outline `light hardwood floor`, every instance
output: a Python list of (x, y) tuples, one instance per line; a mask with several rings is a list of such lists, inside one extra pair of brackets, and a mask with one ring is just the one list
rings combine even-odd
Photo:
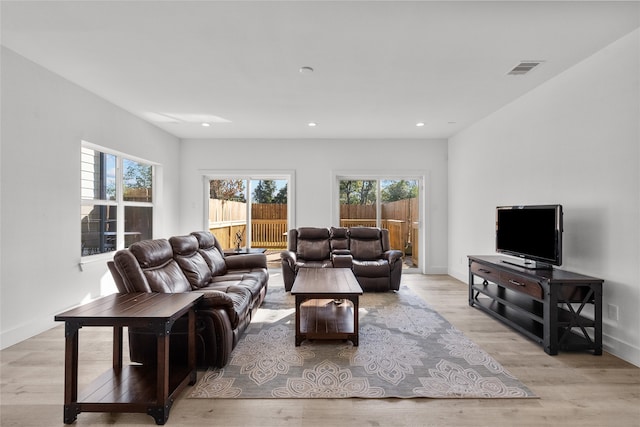
[[(493, 356), (538, 395), (539, 399), (486, 400), (480, 399), (379, 399), (237, 400), (193, 399), (185, 398), (188, 388), (173, 405), (167, 426), (326, 426), (339, 425), (364, 426), (640, 426), (640, 369), (605, 352), (604, 356), (594, 356), (588, 353), (563, 353), (550, 357), (537, 345), (476, 309), (467, 306), (467, 285), (448, 276), (429, 276), (405, 273), (402, 283), (412, 289), (454, 325)], [(20, 426), (63, 426), (64, 329), (62, 325), (1, 351), (1, 391), (0, 422), (1, 427)], [(104, 328), (87, 328), (80, 331), (80, 387), (108, 368), (111, 362), (111, 330)], [(114, 424), (123, 426), (156, 425), (151, 417), (143, 414), (80, 413), (75, 426), (105, 426)], [(270, 282), (274, 285), (282, 283), (278, 270), (272, 270)]]

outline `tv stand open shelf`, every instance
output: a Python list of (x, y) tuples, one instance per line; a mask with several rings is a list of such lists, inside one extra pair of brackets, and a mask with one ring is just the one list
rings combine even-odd
[[(558, 269), (539, 270), (529, 269), (508, 263), (508, 259), (498, 256), (469, 256), (469, 305), (476, 307), (506, 324), (543, 346), (545, 352), (555, 356), (559, 350), (591, 350), (596, 355), (602, 355), (602, 290), (603, 280)], [(476, 277), (482, 280), (476, 284)]]

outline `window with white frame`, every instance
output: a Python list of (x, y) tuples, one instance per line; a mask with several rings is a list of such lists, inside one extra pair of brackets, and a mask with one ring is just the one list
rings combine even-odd
[(134, 242), (152, 238), (154, 201), (153, 189), (155, 166), (151, 163), (118, 153), (114, 153), (88, 143), (83, 143), (81, 150), (81, 256), (89, 256), (108, 252), (127, 247)]

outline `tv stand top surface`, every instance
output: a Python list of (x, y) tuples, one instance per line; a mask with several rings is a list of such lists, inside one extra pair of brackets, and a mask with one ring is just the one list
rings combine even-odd
[(525, 275), (538, 280), (540, 279), (548, 281), (551, 283), (556, 282), (581, 282), (585, 283), (604, 282), (604, 280), (557, 268), (535, 269), (518, 264), (517, 259), (508, 258), (503, 256), (493, 255), (468, 255), (469, 262), (474, 261), (483, 264), (492, 266), (496, 268)]
[(501, 262), (515, 266), (531, 270), (549, 270), (553, 269), (553, 266), (549, 264), (541, 263), (524, 259), (505, 259), (501, 261)]

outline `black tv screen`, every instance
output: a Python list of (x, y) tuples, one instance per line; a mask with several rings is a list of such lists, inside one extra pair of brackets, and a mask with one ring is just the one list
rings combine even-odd
[(496, 225), (496, 252), (515, 256), (544, 264), (560, 266), (562, 262), (562, 205), (531, 205), (529, 206), (502, 206), (497, 208)]

